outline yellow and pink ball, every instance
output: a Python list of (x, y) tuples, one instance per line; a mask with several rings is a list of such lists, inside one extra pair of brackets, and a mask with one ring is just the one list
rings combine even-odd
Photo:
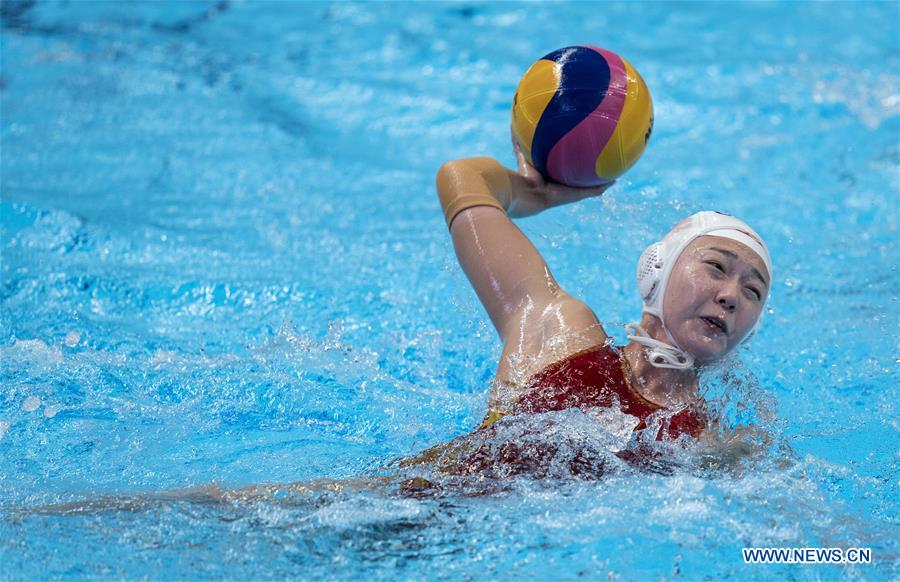
[(515, 94), (512, 112), (512, 130), (527, 159), (549, 180), (576, 187), (594, 187), (613, 181), (631, 167), (643, 153), (652, 131), (653, 109), (650, 93), (643, 79), (627, 61), (614, 53), (595, 46), (572, 46), (553, 51), (533, 64), (524, 75)]

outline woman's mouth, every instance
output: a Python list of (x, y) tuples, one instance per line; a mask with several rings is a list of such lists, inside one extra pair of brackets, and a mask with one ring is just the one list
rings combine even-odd
[(710, 329), (720, 332), (727, 335), (727, 324), (722, 320), (720, 318), (703, 316), (704, 317), (699, 318), (704, 321)]

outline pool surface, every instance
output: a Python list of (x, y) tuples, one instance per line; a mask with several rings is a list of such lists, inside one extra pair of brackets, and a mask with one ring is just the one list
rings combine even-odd
[[(898, 575), (898, 394), (900, 134), (900, 6), (897, 2), (773, 3), (406, 3), (3, 1), (0, 39), (0, 579), (61, 578), (588, 579), (637, 580), (897, 579)], [(707, 207), (738, 215), (765, 236), (774, 257), (774, 287), (762, 328), (735, 361), (705, 377), (705, 393), (730, 424), (755, 423), (775, 435), (770, 451), (737, 471), (706, 471), (687, 465), (653, 474), (621, 467), (599, 481), (561, 475), (446, 487), (440, 495), (403, 495), (388, 487), (328, 488), (326, 481), (384, 477), (391, 462), (468, 432), (482, 419), (500, 343), (456, 260), (434, 189), (434, 173), (445, 159), (488, 154), (511, 166), (508, 111), (519, 78), (535, 58), (572, 44), (597, 44), (623, 55), (641, 72), (655, 99), (655, 128), (645, 156), (603, 197), (520, 221), (565, 289), (589, 303), (618, 342), (624, 342), (623, 324), (640, 316), (633, 268), (641, 251), (684, 216)], [(873, 563), (853, 565), (746, 565), (740, 554), (744, 547), (871, 547)], [(612, 437), (570, 411), (566, 443), (603, 450)], [(257, 496), (227, 496), (180, 489), (312, 482), (320, 485)]]

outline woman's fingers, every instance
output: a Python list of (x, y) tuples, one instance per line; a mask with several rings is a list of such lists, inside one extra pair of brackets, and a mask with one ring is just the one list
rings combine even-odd
[(516, 158), (518, 172), (530, 185), (531, 194), (546, 207), (551, 207), (578, 201), (583, 199), (602, 195), (614, 182), (591, 188), (575, 188), (556, 183), (546, 181), (544, 177), (527, 159), (518, 140), (511, 131), (511, 140)]
[(514, 152), (516, 156), (518, 169), (518, 173), (532, 183), (536, 189), (543, 189), (545, 186), (545, 181), (543, 177), (540, 173), (526, 158), (519, 142), (513, 134), (511, 134)]
[(546, 186), (545, 180), (538, 170), (526, 159), (523, 152), (517, 148), (518, 173), (531, 183), (536, 190), (543, 190)]
[(522, 151), (515, 139), (513, 142), (515, 154), (516, 155), (518, 170), (519, 174), (528, 177), (528, 164)]
[(529, 173), (530, 166), (525, 157), (518, 140), (512, 130), (510, 133), (513, 148), (517, 161), (518, 173), (524, 177), (530, 178)]
[(596, 197), (601, 195), (615, 183), (614, 181), (601, 186), (590, 188), (575, 188), (553, 183), (547, 185), (547, 192), (556, 199), (568, 201), (576, 201), (592, 197)]

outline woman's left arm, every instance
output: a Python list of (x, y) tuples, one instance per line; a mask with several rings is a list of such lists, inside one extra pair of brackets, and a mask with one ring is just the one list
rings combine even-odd
[(733, 429), (728, 429), (718, 422), (714, 422), (711, 426), (705, 429), (699, 438), (701, 457), (700, 465), (706, 468), (736, 468), (742, 460), (750, 458), (763, 454), (774, 441), (769, 433), (754, 425), (739, 426)]

